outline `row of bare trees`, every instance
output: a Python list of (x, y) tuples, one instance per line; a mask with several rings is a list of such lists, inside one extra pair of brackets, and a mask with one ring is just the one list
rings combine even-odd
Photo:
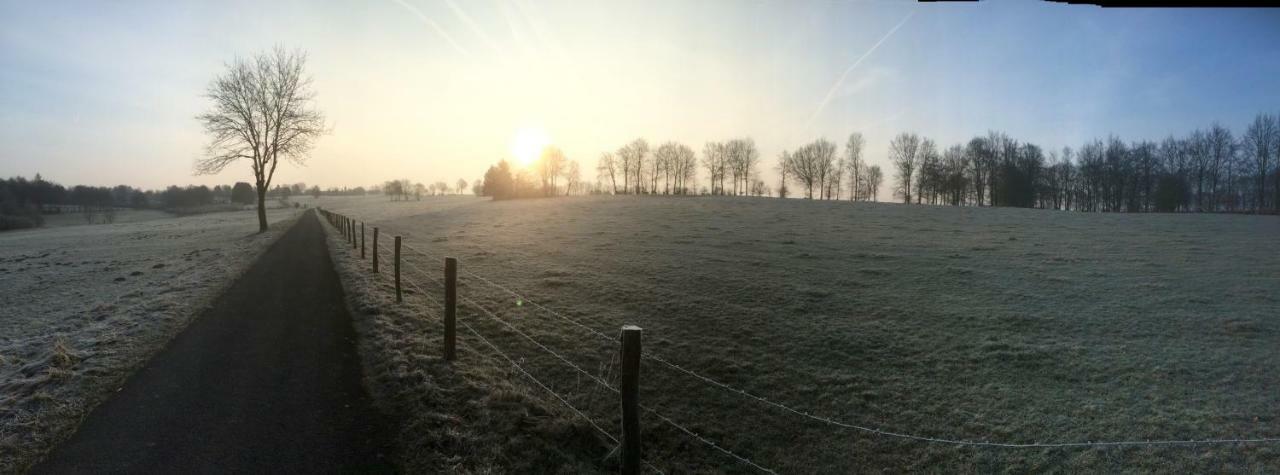
[[(584, 192), (580, 167), (577, 161), (567, 159), (564, 153), (558, 147), (548, 146), (543, 151), (537, 161), (527, 168), (514, 168), (505, 159), (490, 167), (483, 177), (474, 181), (472, 191), (478, 196), (488, 196), (500, 199), (542, 197), (556, 196), (562, 193), (566, 195)], [(459, 180), (459, 192), (465, 188), (465, 181)]]
[(875, 200), (884, 177), (878, 165), (867, 165), (863, 156), (864, 141), (860, 133), (852, 133), (847, 141), (844, 152), (840, 153), (836, 144), (826, 139), (818, 139), (793, 151), (783, 151), (779, 159), (778, 170), (781, 176), (781, 182), (778, 190), (780, 197), (787, 197), (790, 193), (787, 183), (792, 182), (803, 187), (806, 198), (826, 199), (839, 200), (847, 187), (847, 197), (851, 200)]
[(1280, 120), (1273, 114), (1259, 114), (1238, 139), (1226, 128), (1216, 123), (1181, 137), (1171, 136), (1159, 142), (1147, 141), (1126, 142), (1115, 136), (1091, 141), (1074, 150), (1070, 147), (1046, 152), (1035, 144), (1020, 142), (997, 130), (940, 150), (932, 140), (910, 133), (899, 134), (890, 143), (889, 158), (895, 169), (894, 193), (905, 202), (958, 205), (1032, 207), (1051, 209), (1114, 212), (1185, 211), (1275, 211), (1280, 203), (1280, 169), (1275, 158), (1280, 155)]
[[(1107, 212), (1276, 210), (1280, 195), (1280, 121), (1275, 114), (1259, 114), (1239, 138), (1220, 124), (1158, 142), (1126, 142), (1114, 136), (1084, 144), (1078, 149), (1046, 150), (995, 131), (943, 148), (930, 138), (904, 132), (891, 139), (887, 156), (895, 172), (892, 192), (904, 202), (977, 206), (1002, 206)], [(541, 187), (505, 166), (512, 194), (554, 195), (563, 188), (565, 194), (580, 192), (627, 194), (678, 194), (773, 195), (759, 176), (759, 150), (750, 138), (705, 143), (700, 158), (690, 146), (669, 141), (654, 149), (641, 137), (598, 159), (596, 186), (579, 188), (577, 163), (566, 160), (560, 150), (549, 146), (536, 167)], [(780, 155), (776, 170), (782, 176), (777, 196), (787, 197), (793, 184), (802, 189), (804, 198), (816, 199), (876, 200), (885, 178), (881, 167), (866, 163), (864, 136), (853, 132), (841, 146), (822, 138)], [(706, 187), (696, 184), (699, 164), (707, 175)]]
[(430, 184), (416, 183), (406, 179), (384, 181), (380, 189), (374, 188), (375, 192), (380, 192), (393, 201), (404, 201), (412, 199), (420, 200), (424, 196), (444, 195), (452, 193), (461, 194), (466, 193), (468, 182), (460, 178), (453, 187), (443, 181), (438, 181)]
[(561, 188), (560, 183), (564, 184), (563, 191), (567, 195), (577, 192), (581, 185), (581, 174), (580, 167), (577, 161), (567, 159), (562, 150), (554, 146), (549, 146), (544, 148), (535, 166), (540, 182), (541, 193), (545, 196), (553, 196), (558, 194)]
[[(646, 139), (638, 138), (620, 147), (616, 152), (602, 154), (597, 163), (597, 178), (603, 191), (618, 194), (693, 194), (699, 192), (696, 180), (699, 162), (695, 149), (683, 144), (669, 140), (652, 151)], [(709, 142), (704, 145), (701, 163), (710, 181), (709, 194), (760, 195), (767, 193), (757, 173), (760, 154), (753, 140), (747, 138), (717, 142)]]

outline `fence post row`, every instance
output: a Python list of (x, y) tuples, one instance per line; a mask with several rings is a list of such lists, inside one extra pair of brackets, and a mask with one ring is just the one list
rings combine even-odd
[(641, 328), (633, 325), (623, 325), (621, 337), (621, 356), (619, 388), (621, 397), (622, 425), (621, 473), (625, 475), (639, 474), (641, 451), (639, 416), (638, 386), (641, 354)]
[(444, 325), (444, 360), (449, 361), (454, 361), (456, 357), (456, 303), (457, 291), (456, 287), (457, 265), (457, 258), (445, 257), (445, 306)]
[[(640, 473), (641, 453), (639, 410), (639, 376), (642, 345), (642, 328), (632, 325), (624, 325), (621, 330), (619, 388), (622, 416), (621, 474), (632, 475)], [(454, 361), (456, 357), (456, 344), (457, 258), (445, 257), (445, 288), (444, 341), (443, 356), (446, 361)], [(401, 282), (401, 258), (402, 236), (394, 236), (394, 279), (397, 304), (403, 301)], [(325, 212), (327, 217), (340, 223), (343, 231), (354, 244), (355, 222), (344, 216), (334, 216)], [(378, 252), (379, 228), (373, 227), (372, 266), (375, 273), (379, 272), (379, 256)], [(361, 221), (359, 246), (362, 260), (365, 256), (365, 224)]]
[(396, 298), (396, 302), (398, 303), (402, 302), (401, 275), (401, 266), (400, 262), (401, 252), (401, 236), (394, 236), (394, 278)]

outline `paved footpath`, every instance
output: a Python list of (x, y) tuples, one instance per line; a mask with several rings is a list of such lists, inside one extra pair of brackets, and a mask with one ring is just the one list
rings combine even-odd
[(320, 221), (312, 210), (306, 214), (204, 313), (128, 381), (118, 393), (91, 413), (79, 430), (32, 473), (379, 473), (391, 471), (388, 452), (389, 430), (372, 408), (363, 387), (351, 318), (343, 302), (343, 292), (326, 247)]

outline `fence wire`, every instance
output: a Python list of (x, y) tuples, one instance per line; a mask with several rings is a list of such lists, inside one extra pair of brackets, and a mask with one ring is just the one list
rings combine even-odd
[[(558, 359), (578, 372), (586, 376), (600, 386), (616, 394), (620, 394), (620, 390), (597, 376), (579, 366), (504, 320), (493, 312), (468, 298), (463, 297), (464, 302), (502, 324), (507, 328), (523, 337)], [(657, 417), (664, 422), (689, 435), (703, 443), (739, 461), (768, 473), (777, 473), (723, 447), (680, 424), (647, 405), (641, 404), (641, 408)]]
[[(866, 432), (874, 435), (922, 442), (975, 447), (1018, 448), (1064, 448), (1132, 446), (1187, 446), (1209, 444), (1232, 444), (1280, 442), (1280, 437), (1254, 437), (1187, 439), (1095, 441), (1056, 442), (1039, 442), (1025, 443), (980, 441), (928, 436), (889, 430), (848, 422), (810, 413), (733, 386), (679, 365), (651, 352), (643, 352), (642, 357), (707, 384), (756, 402), (809, 420), (841, 428)], [(526, 304), (578, 327), (603, 340), (616, 343), (616, 339), (578, 320), (546, 307), (505, 286), (462, 267), (461, 273), (502, 291)], [(463, 296), (463, 300), (554, 356), (600, 385), (614, 392), (619, 391), (595, 375), (587, 371), (513, 326), (486, 308)], [(666, 423), (707, 445), (748, 465), (768, 473), (776, 473), (771, 470), (726, 449), (692, 431), (657, 411), (642, 405), (644, 409)], [(590, 422), (598, 430), (603, 431), (592, 421), (544, 384), (540, 382), (463, 321), (458, 321), (537, 383)], [(430, 259), (438, 257), (402, 242), (401, 246)], [(422, 276), (440, 283), (419, 268), (412, 266)], [(605, 433), (616, 444), (616, 439)]]

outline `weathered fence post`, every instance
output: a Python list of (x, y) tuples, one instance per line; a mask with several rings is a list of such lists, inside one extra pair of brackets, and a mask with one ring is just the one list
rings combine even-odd
[(372, 268), (374, 273), (378, 273), (379, 269), (379, 257), (378, 244), (379, 228), (374, 226), (373, 233), (372, 258)]
[(360, 239), (361, 259), (366, 259), (365, 246), (365, 240), (366, 234), (365, 227), (365, 223), (362, 221), (360, 225)]
[(641, 445), (640, 436), (638, 390), (641, 350), (641, 328), (633, 325), (624, 325), (622, 329), (621, 342), (621, 358), (619, 388), (621, 397), (622, 419), (621, 473), (625, 475), (639, 474)]
[(351, 242), (353, 250), (357, 247), (358, 243), (356, 232), (356, 221), (353, 219), (350, 224), (351, 230)]
[(456, 312), (456, 301), (457, 291), (456, 287), (457, 261), (454, 257), (446, 257), (445, 262), (445, 306), (444, 325), (444, 360), (453, 361), (456, 357), (456, 332), (455, 328)]
[(396, 299), (397, 303), (402, 302), (401, 275), (400, 266), (401, 246), (401, 236), (395, 236), (394, 241), (394, 276)]

